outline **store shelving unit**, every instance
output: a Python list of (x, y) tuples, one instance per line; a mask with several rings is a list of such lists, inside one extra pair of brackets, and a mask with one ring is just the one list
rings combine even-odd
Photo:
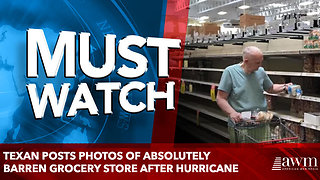
[(211, 97), (201, 93), (190, 92), (186, 92), (183, 94), (185, 94), (197, 97), (208, 100), (211, 100)]
[[(269, 111), (271, 112), (282, 119), (283, 119), (294, 122), (299, 123), (303, 122), (303, 118), (296, 117), (292, 115), (291, 116), (289, 111)], [(185, 92), (184, 94), (200, 98), (207, 100), (211, 100), (211, 97), (207, 95), (196, 93)], [(204, 113), (206, 114), (224, 121), (226, 121), (227, 117), (222, 115), (222, 112), (217, 111), (216, 113), (212, 112), (211, 114), (209, 113)], [(202, 107), (198, 104), (193, 104), (195, 108), (196, 107)], [(191, 106), (187, 106), (191, 109), (193, 109), (189, 107)], [(202, 111), (200, 110), (199, 110), (200, 112)], [(187, 107), (186, 105), (185, 107)], [(207, 110), (206, 112), (208, 112)]]
[[(228, 140), (229, 139), (229, 135), (227, 129), (226, 123), (228, 122), (227, 118), (221, 111), (213, 109), (207, 106), (200, 104), (192, 102), (185, 101), (181, 100), (183, 101), (179, 101), (179, 108), (185, 110), (180, 110), (178, 116), (199, 127), (205, 129), (205, 130), (217, 135), (226, 140)], [(209, 118), (213, 118), (217, 120), (216, 121), (211, 119)], [(219, 121), (221, 121), (224, 123), (219, 123)]]
[(197, 80), (185, 79), (182, 78), (181, 80), (185, 82), (192, 83), (201, 84), (206, 85), (210, 85), (208, 86), (214, 85), (218, 86), (220, 84), (210, 82), (198, 81)]
[[(267, 71), (265, 72), (269, 75), (286, 76), (290, 76), (307, 77), (320, 77), (320, 73), (315, 73), (299, 72), (293, 72), (277, 71)], [(224, 70), (225, 69), (209, 68), (183, 68), (181, 69), (186, 70), (203, 71), (208, 71), (219, 72), (223, 72)]]
[[(267, 51), (263, 52), (263, 55), (266, 56), (274, 56), (285, 55), (292, 56), (303, 55), (320, 54), (320, 50), (318, 49), (305, 49), (301, 50), (285, 50), (275, 51)], [(201, 58), (217, 58), (236, 57), (242, 57), (242, 54), (240, 53), (220, 53), (218, 54), (209, 54), (204, 56), (195, 54), (187, 55), (184, 56), (184, 59)]]
[(273, 94), (265, 92), (264, 93), (264, 94), (270, 96), (281, 97), (285, 98), (294, 99), (308, 101), (315, 102), (319, 103), (320, 102), (320, 98), (319, 95), (309, 96), (303, 95), (299, 97), (291, 96), (287, 94)]
[(217, 110), (218, 111), (214, 111), (209, 109), (205, 106), (203, 106), (193, 103), (183, 102), (179, 102), (179, 106), (180, 105), (185, 107), (196, 111), (207, 115), (218, 119), (226, 122), (228, 121), (227, 117), (221, 112)]
[[(184, 93), (180, 95), (179, 106), (180, 109), (195, 110), (197, 121), (192, 120), (198, 125), (202, 123), (200, 122), (206, 120), (202, 115), (208, 116), (221, 121), (226, 122), (227, 118), (212, 99), (210, 95), (210, 86), (214, 85), (219, 86), (219, 80), (224, 70), (227, 66), (241, 61), (242, 53), (223, 53), (215, 54), (206, 50), (201, 50), (201, 53), (196, 54), (189, 51), (187, 55), (184, 56), (184, 60), (187, 60), (189, 65), (182, 68), (182, 79), (186, 84), (187, 88), (189, 83), (193, 85), (192, 92), (185, 91)], [(279, 117), (289, 122), (298, 124), (302, 128), (308, 128), (316, 131), (320, 131), (320, 127), (304, 124), (302, 118), (291, 112), (288, 108), (291, 100), (295, 100), (308, 101), (314, 103), (320, 103), (320, 94), (314, 93), (306, 93), (299, 97), (294, 97), (287, 94), (271, 94), (264, 91), (265, 96), (270, 96), (280, 101), (284, 101), (286, 108), (273, 109), (272, 112)], [(320, 55), (320, 49), (304, 49), (302, 50), (276, 51), (268, 51), (264, 52), (264, 62), (268, 63), (269, 59), (274, 59), (279, 57), (280, 61), (285, 58), (287, 63), (291, 59), (295, 59), (295, 62), (302, 61), (298, 65), (303, 65), (303, 57), (307, 55)], [(285, 77), (293, 80), (300, 79), (316, 79), (317, 82), (320, 77), (320, 73), (315, 73), (303, 72), (303, 66), (298, 69), (280, 69), (282, 70), (277, 69), (273, 70), (271, 65), (270, 67), (266, 68), (266, 73), (270, 76), (277, 80)], [(227, 133), (226, 123), (224, 128), (209, 123), (205, 123), (200, 126), (208, 130), (212, 129), (212, 132), (225, 138)], [(179, 116), (189, 120), (193, 118), (183, 113), (178, 112)], [(208, 108), (208, 102), (216, 109)], [(203, 104), (205, 100), (206, 105)]]

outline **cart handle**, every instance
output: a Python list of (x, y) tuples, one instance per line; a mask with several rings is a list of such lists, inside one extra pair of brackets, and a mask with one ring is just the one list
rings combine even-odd
[(294, 140), (299, 138), (297, 137), (290, 137), (286, 138), (273, 140), (262, 141), (259, 143), (269, 143), (283, 141), (290, 140)]

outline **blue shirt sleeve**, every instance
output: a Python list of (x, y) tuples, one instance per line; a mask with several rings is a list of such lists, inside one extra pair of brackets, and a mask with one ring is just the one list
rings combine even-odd
[(223, 73), (221, 79), (219, 83), (218, 90), (224, 91), (225, 92), (229, 94), (230, 94), (230, 93), (232, 89), (232, 81), (230, 73), (228, 68), (226, 68)]
[(273, 85), (273, 83), (267, 74), (264, 70), (263, 68), (264, 75), (263, 88), (265, 91), (266, 91), (270, 89)]

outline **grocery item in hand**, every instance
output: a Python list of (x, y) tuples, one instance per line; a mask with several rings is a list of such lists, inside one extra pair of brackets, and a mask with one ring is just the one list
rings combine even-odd
[(251, 118), (251, 111), (243, 111), (245, 112), (241, 112), (241, 119), (244, 120), (250, 120)]
[(301, 86), (299, 85), (289, 85), (288, 88), (288, 94), (292, 96), (299, 97), (303, 94), (302, 93)]

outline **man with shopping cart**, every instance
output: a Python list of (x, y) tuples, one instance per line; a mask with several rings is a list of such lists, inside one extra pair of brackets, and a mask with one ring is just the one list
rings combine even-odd
[(269, 93), (278, 93), (286, 91), (291, 83), (287, 84), (274, 84), (270, 79), (262, 66), (263, 58), (263, 54), (260, 49), (254, 46), (250, 46), (243, 49), (243, 61), (239, 64), (235, 64), (227, 67), (224, 71), (221, 78), (218, 89), (217, 98), (217, 103), (220, 108), (229, 116), (229, 120), (228, 125), (231, 138), (230, 139), (231, 143), (233, 134), (232, 130), (235, 124), (241, 122), (243, 118), (242, 117), (241, 112), (252, 111), (254, 112), (259, 111), (267, 111), (267, 102), (263, 91), (267, 91)]

